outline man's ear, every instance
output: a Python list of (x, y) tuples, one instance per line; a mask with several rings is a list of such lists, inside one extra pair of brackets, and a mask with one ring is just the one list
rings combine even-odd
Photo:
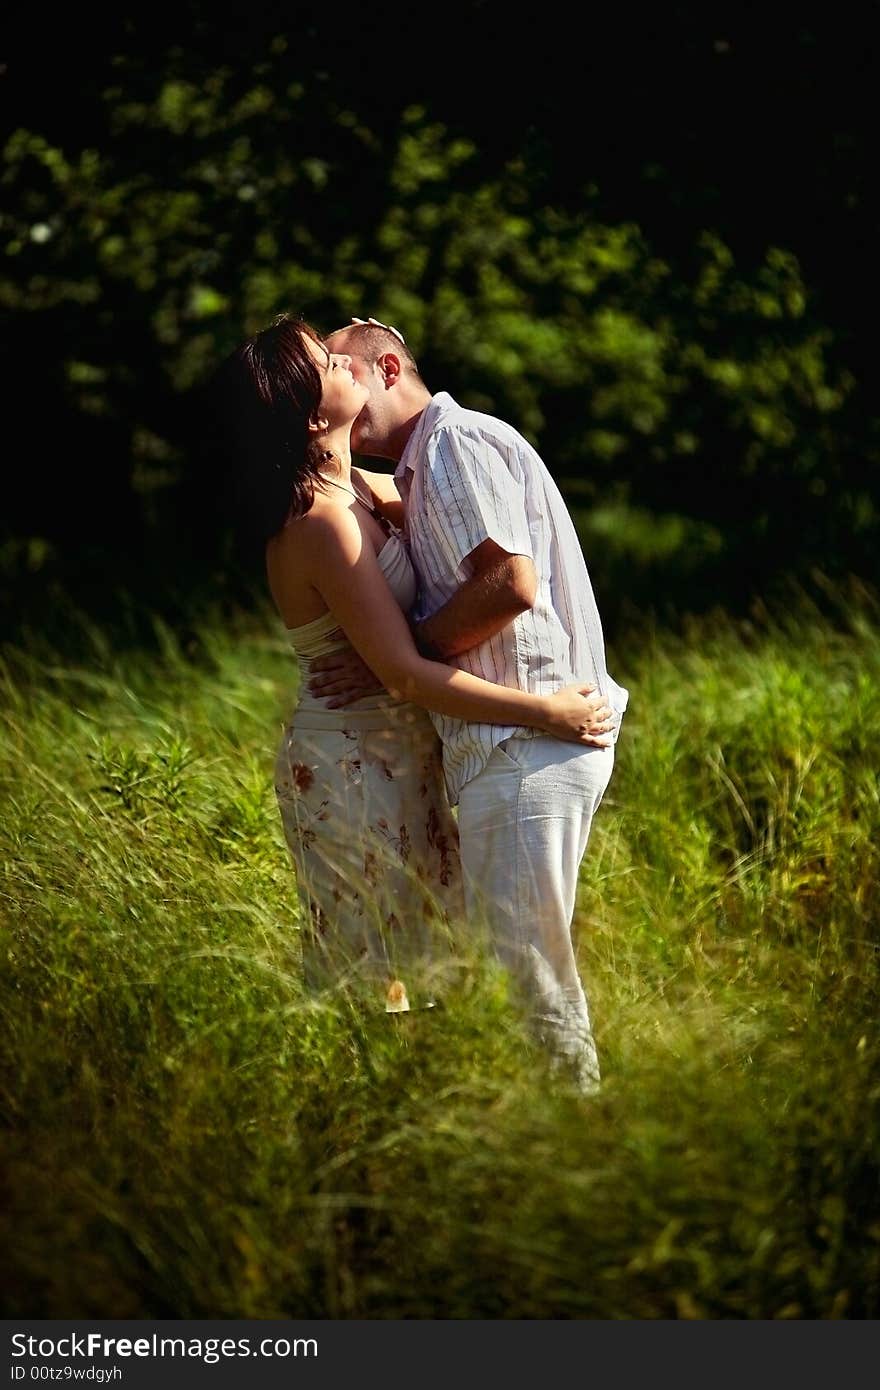
[(392, 351), (388, 351), (379, 356), (375, 362), (379, 370), (386, 388), (395, 384), (401, 378), (402, 370), (400, 358)]

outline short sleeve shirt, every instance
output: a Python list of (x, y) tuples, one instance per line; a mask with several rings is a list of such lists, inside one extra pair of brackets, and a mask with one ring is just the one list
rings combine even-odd
[[(535, 604), (487, 641), (455, 657), (448, 662), (492, 682), (544, 695), (575, 681), (596, 684), (615, 712), (615, 740), (629, 694), (607, 673), (602, 627), (581, 545), (564, 500), (540, 456), (517, 430), (492, 416), (462, 408), (446, 393), (438, 393), (424, 409), (394, 474), (405, 505), (407, 540), (420, 588), (412, 617), (422, 621), (442, 607), (471, 573), (468, 556), (487, 538), (511, 554), (526, 555), (533, 561), (538, 582)], [(451, 804), (457, 804), (461, 788), (482, 770), (497, 743), (515, 734), (527, 737), (536, 731), (519, 727), (475, 723), (431, 713), (443, 746), (444, 770)]]

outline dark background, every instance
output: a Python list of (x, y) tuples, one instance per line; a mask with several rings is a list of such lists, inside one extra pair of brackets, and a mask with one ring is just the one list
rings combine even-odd
[(207, 382), (226, 352), (284, 308), (300, 312), (326, 332), (359, 313), (399, 324), (432, 388), (509, 419), (537, 444), (572, 506), (610, 633), (637, 613), (670, 622), (717, 604), (737, 612), (802, 587), (878, 582), (878, 434), (873, 377), (878, 216), (874, 200), (877, 4), (830, 7), (817, 19), (803, 9), (670, 5), (659, 11), (534, 8), (518, 17), (509, 6), (209, 6), (185, 3), (98, 14), (36, 11), (16, 17), (5, 39), (0, 297), (7, 454), (0, 556), (4, 634), (59, 620), (72, 603), (106, 621), (144, 609), (187, 624), (210, 602), (245, 603), (260, 567), (237, 550)]

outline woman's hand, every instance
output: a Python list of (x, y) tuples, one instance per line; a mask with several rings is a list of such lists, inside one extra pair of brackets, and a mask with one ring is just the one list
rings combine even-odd
[(612, 741), (610, 734), (614, 727), (612, 710), (605, 697), (598, 692), (595, 686), (579, 684), (563, 687), (547, 698), (548, 718), (545, 727), (546, 732), (560, 739), (598, 747), (609, 747)]

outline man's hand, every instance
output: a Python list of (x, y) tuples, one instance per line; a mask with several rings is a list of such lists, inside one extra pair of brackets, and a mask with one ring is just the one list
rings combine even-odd
[(375, 694), (384, 690), (383, 685), (353, 648), (347, 648), (315, 659), (311, 664), (308, 688), (311, 694), (320, 698), (329, 696), (326, 707), (330, 709), (342, 708), (365, 696)]

